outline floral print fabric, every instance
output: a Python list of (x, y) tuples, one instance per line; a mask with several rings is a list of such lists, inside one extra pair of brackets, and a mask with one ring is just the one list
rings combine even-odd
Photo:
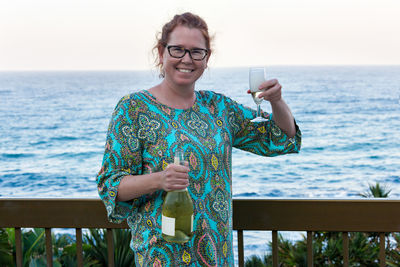
[[(272, 114), (263, 113), (263, 117), (269, 117), (269, 122), (253, 123), (249, 120), (255, 117), (255, 111), (239, 104), (226, 96), (209, 91), (196, 91), (196, 101), (192, 108), (186, 110), (170, 108), (157, 102), (155, 98), (147, 91), (141, 91), (122, 98), (115, 109), (109, 126), (102, 167), (97, 177), (99, 195), (105, 204), (109, 220), (118, 224), (126, 219), (131, 229), (132, 235), (131, 247), (135, 253), (136, 266), (234, 266), (232, 238), (232, 169), (231, 156), (233, 147), (264, 156), (276, 156), (282, 154), (299, 152), (301, 144), (301, 131), (297, 128), (296, 136), (290, 139), (273, 123)], [(182, 148), (189, 163), (190, 184), (188, 190), (194, 204), (194, 235), (190, 241), (182, 245), (166, 242), (161, 236), (161, 212), (165, 191), (161, 190), (127, 202), (117, 202), (116, 197), (119, 183), (125, 175), (139, 175), (162, 171), (173, 161), (174, 150)]]

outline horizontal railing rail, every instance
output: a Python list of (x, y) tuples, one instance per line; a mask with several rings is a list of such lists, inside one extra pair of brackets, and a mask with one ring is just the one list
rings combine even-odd
[[(398, 213), (400, 209), (400, 200), (380, 199), (338, 200), (334, 199), (323, 200), (317, 199), (233, 199), (233, 229), (238, 231), (238, 258), (239, 266), (244, 266), (243, 230), (272, 231), (272, 250), (273, 266), (278, 266), (278, 231), (307, 231), (307, 266), (313, 266), (312, 233), (318, 231), (324, 231), (341, 232), (343, 236), (343, 266), (349, 266), (349, 245), (348, 232), (378, 232), (380, 239), (380, 251), (379, 258), (380, 266), (385, 266), (385, 233), (392, 232), (400, 232), (400, 217)], [(76, 228), (77, 256), (78, 266), (83, 266), (82, 237), (82, 229), (91, 228), (98, 228), (107, 229), (108, 254), (109, 266), (113, 266), (114, 258), (113, 252), (114, 248), (112, 233), (113, 229), (128, 229), (127, 223), (115, 224), (108, 222), (105, 209), (103, 203), (97, 199), (0, 199), (0, 228), (15, 228), (16, 256), (16, 266), (22, 266), (22, 228), (45, 228), (47, 266), (52, 266), (52, 253), (51, 228)]]

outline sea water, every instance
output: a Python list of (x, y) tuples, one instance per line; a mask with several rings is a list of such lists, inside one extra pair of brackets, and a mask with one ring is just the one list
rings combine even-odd
[[(358, 198), (360, 193), (367, 191), (369, 185), (378, 182), (391, 190), (390, 198), (400, 198), (400, 66), (342, 66), (282, 67), (272, 66), (267, 68), (267, 78), (278, 78), (283, 88), (283, 97), (290, 107), (303, 134), (301, 153), (269, 158), (265, 158), (238, 150), (233, 151), (233, 198)], [(69, 72), (0, 72), (0, 198), (31, 197), (98, 198), (95, 177), (101, 166), (107, 129), (114, 107), (121, 97), (135, 91), (147, 89), (161, 81), (155, 71), (128, 71), (88, 72), (73, 71)], [(251, 96), (246, 93), (248, 87), (248, 68), (233, 68), (229, 69), (209, 69), (197, 83), (196, 90), (212, 90), (224, 94), (245, 105), (256, 108)], [(270, 234), (253, 232), (245, 232), (245, 255), (264, 254)], [(262, 108), (270, 112), (269, 104), (263, 101)]]

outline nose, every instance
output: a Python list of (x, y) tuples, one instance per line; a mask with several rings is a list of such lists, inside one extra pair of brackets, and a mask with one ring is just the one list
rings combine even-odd
[(181, 62), (186, 62), (191, 63), (192, 61), (192, 60), (189, 50), (186, 50), (184, 55), (181, 60), (183, 61)]

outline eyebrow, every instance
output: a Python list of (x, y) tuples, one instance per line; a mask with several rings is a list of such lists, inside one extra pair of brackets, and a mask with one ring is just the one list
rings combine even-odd
[(181, 47), (182, 48), (191, 50), (196, 49), (205, 50), (209, 50), (206, 48), (195, 47), (191, 48), (186, 48), (185, 46), (181, 45), (176, 45), (172, 44), (169, 46)]

